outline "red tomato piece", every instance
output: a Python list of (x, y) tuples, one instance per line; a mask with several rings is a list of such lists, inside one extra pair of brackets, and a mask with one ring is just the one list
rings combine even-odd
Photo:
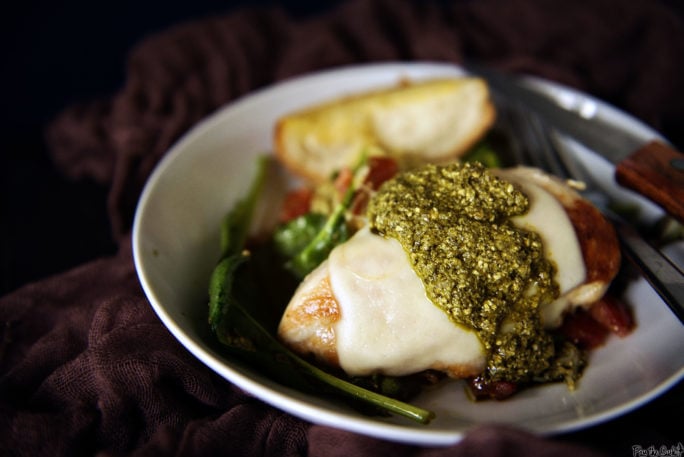
[(559, 330), (559, 332), (579, 347), (586, 349), (592, 349), (600, 346), (604, 344), (609, 333), (605, 327), (597, 321), (586, 311), (579, 309), (572, 314), (566, 316)]
[(398, 165), (395, 159), (387, 157), (375, 156), (369, 158), (369, 173), (365, 180), (365, 181), (371, 185), (371, 188), (375, 190), (379, 188), (381, 184), (395, 176), (398, 171)]
[(366, 210), (368, 203), (370, 199), (370, 196), (368, 192), (357, 192), (352, 202), (350, 210), (352, 214), (358, 215), (363, 214)]
[(515, 383), (507, 381), (491, 381), (487, 382), (480, 377), (476, 377), (468, 380), (468, 387), (472, 395), (475, 400), (486, 400), (490, 399), (497, 400), (504, 400), (518, 391), (518, 385)]
[(305, 214), (309, 211), (313, 194), (313, 190), (308, 188), (301, 188), (288, 192), (285, 198), (280, 216), (281, 222), (286, 222)]
[(621, 337), (623, 337), (631, 333), (635, 325), (633, 316), (627, 304), (616, 297), (607, 295), (593, 305), (589, 310), (591, 317), (613, 333)]
[(342, 168), (334, 180), (334, 186), (338, 193), (340, 197), (343, 196), (352, 183), (353, 178), (353, 174), (349, 168)]

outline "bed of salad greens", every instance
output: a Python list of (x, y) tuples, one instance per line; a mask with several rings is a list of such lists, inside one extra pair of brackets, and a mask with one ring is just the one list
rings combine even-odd
[[(325, 371), (289, 350), (275, 336), (280, 316), (299, 281), (326, 259), (330, 251), (349, 237), (344, 214), (349, 209), (355, 189), (353, 183), (347, 190), (344, 196), (329, 215), (307, 213), (278, 228), (270, 240), (255, 246), (247, 246), (250, 223), (264, 183), (268, 158), (260, 158), (257, 174), (248, 193), (224, 218), (221, 229), (221, 255), (209, 281), (209, 302), (208, 321), (212, 332), (228, 353), (249, 364), (280, 383), (306, 392), (344, 397), (348, 403), (364, 413), (384, 415), (395, 414), (427, 425), (434, 417), (434, 413), (405, 402), (421, 390), (418, 381), (409, 377), (398, 378), (379, 375), (361, 378), (350, 378), (343, 374)], [(267, 270), (269, 287), (259, 287), (260, 277), (264, 277)], [(361, 169), (362, 160), (354, 170)]]

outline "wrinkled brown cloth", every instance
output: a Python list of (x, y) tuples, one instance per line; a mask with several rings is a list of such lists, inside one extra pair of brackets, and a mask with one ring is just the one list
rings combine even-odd
[[(108, 212), (121, 249), (117, 256), (97, 260), (54, 277), (28, 285), (0, 299), (1, 348), (0, 353), (0, 455), (171, 455), (374, 456), (581, 456), (600, 455), (596, 447), (558, 438), (539, 438), (515, 429), (487, 426), (472, 430), (461, 443), (445, 448), (418, 447), (379, 440), (305, 422), (266, 405), (218, 377), (183, 349), (156, 318), (138, 283), (131, 257), (130, 228), (136, 201), (148, 175), (170, 145), (194, 123), (226, 102), (267, 84), (306, 72), (354, 63), (396, 60), (422, 60), (460, 62), (465, 58), (483, 60), (505, 68), (533, 73), (585, 90), (641, 118), (679, 144), (683, 125), (684, 29), (680, 18), (654, 1), (589, 0), (569, 2), (534, 0), (491, 0), (429, 3), (354, 0), (313, 19), (293, 19), (278, 9), (250, 9), (179, 26), (144, 41), (131, 53), (125, 87), (114, 97), (67, 109), (51, 126), (47, 135), (56, 163), (68, 177), (92, 179), (109, 187)], [(632, 452), (626, 447), (618, 455)]]

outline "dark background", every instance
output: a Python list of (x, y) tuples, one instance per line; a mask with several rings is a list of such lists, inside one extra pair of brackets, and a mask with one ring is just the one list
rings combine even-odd
[[(0, 227), (0, 296), (29, 282), (80, 264), (116, 250), (110, 234), (106, 211), (106, 190), (90, 182), (68, 181), (53, 168), (44, 145), (44, 127), (62, 110), (76, 103), (114, 95), (123, 85), (128, 52), (146, 37), (181, 22), (200, 19), (209, 15), (228, 13), (236, 8), (278, 6), (294, 17), (305, 17), (320, 13), (343, 1), (288, 0), (277, 2), (262, 0), (182, 0), (119, 0), (115, 2), (97, 2), (82, 0), (63, 2), (28, 0), (3, 6), (4, 25), (0, 27), (3, 63), (0, 72)], [(667, 5), (681, 14), (683, 0), (654, 0)]]
[(65, 108), (74, 104), (112, 95), (123, 86), (128, 52), (145, 37), (179, 23), (203, 18), (209, 15), (227, 13), (237, 8), (277, 5), (296, 18), (318, 13), (339, 2), (291, 1), (278, 2), (237, 0), (221, 1), (217, 0), (161, 1), (156, 0), (100, 2), (78, 0), (69, 2), (32, 1), (18, 2), (3, 12), (2, 46), (0, 142), (0, 296), (26, 283), (67, 269), (115, 251), (106, 214), (106, 190), (91, 182), (68, 181), (53, 168), (45, 147), (43, 138), (45, 126)]

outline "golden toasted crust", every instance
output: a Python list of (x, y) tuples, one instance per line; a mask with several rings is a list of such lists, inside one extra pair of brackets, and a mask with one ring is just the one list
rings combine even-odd
[(274, 145), (276, 157), (293, 173), (313, 183), (321, 182), (343, 167), (353, 165), (362, 153), (393, 156), (402, 164), (449, 161), (461, 156), (485, 134), (495, 120), (496, 112), (491, 100), (487, 84), (480, 78), (465, 77), (415, 82), (404, 82), (389, 88), (367, 92), (333, 100), (287, 115), (277, 121), (274, 132)]

